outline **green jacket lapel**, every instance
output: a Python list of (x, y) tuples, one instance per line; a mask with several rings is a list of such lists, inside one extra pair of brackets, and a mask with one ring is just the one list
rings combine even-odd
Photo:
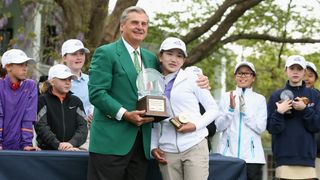
[(142, 63), (143, 61), (144, 68), (152, 68), (152, 64), (150, 64), (150, 60), (147, 58), (151, 58), (147, 56), (144, 49), (142, 48), (140, 48)]
[(119, 55), (119, 59), (120, 63), (125, 71), (126, 71), (127, 76), (131, 84), (131, 85), (135, 91), (137, 91), (136, 84), (137, 75), (138, 75), (131, 59), (130, 55), (123, 42), (121, 38), (120, 40), (117, 41), (117, 54)]

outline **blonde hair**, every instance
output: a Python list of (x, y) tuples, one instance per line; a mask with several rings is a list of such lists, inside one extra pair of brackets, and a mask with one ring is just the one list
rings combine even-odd
[(48, 92), (49, 89), (52, 88), (51, 82), (48, 80), (45, 81), (40, 83), (39, 84), (39, 90), (40, 94), (44, 94), (44, 93)]

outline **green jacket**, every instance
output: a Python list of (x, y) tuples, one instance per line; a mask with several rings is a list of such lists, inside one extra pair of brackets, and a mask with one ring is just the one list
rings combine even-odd
[[(130, 111), (136, 110), (136, 105), (138, 98), (136, 83), (137, 73), (128, 51), (127, 50), (121, 38), (117, 41), (97, 48), (93, 56), (89, 71), (89, 95), (90, 101), (95, 107), (93, 119), (90, 130), (90, 142), (89, 151), (96, 153), (114, 155), (125, 155), (130, 151), (135, 141), (138, 130), (137, 126), (124, 120), (118, 120), (114, 118), (121, 107), (122, 107)], [(159, 64), (154, 54), (142, 48), (141, 47), (140, 53), (145, 68), (158, 68)], [(151, 123), (148, 123), (141, 126), (142, 130), (144, 150), (146, 157), (150, 158)]]

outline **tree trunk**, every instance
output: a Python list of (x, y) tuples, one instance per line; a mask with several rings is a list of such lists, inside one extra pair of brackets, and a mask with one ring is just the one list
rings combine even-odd
[(105, 22), (104, 28), (103, 31), (103, 37), (100, 43), (103, 44), (112, 42), (119, 37), (120, 33), (119, 32), (120, 22), (120, 17), (123, 11), (128, 7), (136, 5), (136, 2), (137, 4), (138, 0), (129, 0), (131, 1), (125, 0), (118, 0), (112, 13), (108, 17)]
[(89, 2), (86, 0), (55, 0), (58, 4), (63, 10), (64, 14), (64, 19), (62, 27), (63, 31), (62, 40), (66, 40), (72, 38), (77, 38), (84, 41), (86, 46), (92, 51), (101, 44), (113, 42), (119, 35), (119, 20), (122, 13), (124, 9), (128, 7), (136, 4), (138, 0), (133, 0), (129, 1), (125, 0), (118, 0), (112, 13), (108, 17), (108, 8), (109, 0), (92, 0)]

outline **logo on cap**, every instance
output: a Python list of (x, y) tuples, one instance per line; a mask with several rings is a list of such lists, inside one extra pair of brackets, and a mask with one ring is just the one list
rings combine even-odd
[(301, 59), (298, 57), (296, 57), (292, 60), (294, 61), (301, 62)]
[(82, 43), (78, 41), (76, 41), (75, 44), (75, 46), (82, 46)]
[(175, 41), (174, 44), (181, 46), (182, 45), (180, 41)]

